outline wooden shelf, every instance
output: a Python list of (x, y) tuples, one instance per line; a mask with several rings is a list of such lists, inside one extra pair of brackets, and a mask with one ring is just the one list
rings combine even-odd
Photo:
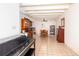
[(31, 26), (32, 28), (32, 22), (28, 19), (24, 17), (24, 18), (21, 19), (21, 32), (24, 33), (22, 32), (27, 32), (28, 33), (28, 37), (33, 38), (33, 32)]

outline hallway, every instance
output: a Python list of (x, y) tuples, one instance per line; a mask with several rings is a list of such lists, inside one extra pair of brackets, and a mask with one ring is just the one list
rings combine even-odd
[(78, 55), (74, 52), (63, 43), (59, 43), (55, 40), (56, 38), (54, 36), (50, 37), (43, 38), (39, 37), (39, 39), (37, 35), (36, 38), (36, 56), (76, 56)]
[[(10, 4), (6, 3), (8, 4), (0, 4), (0, 17), (1, 15), (0, 20), (0, 56), (6, 56), (10, 55), (15, 56), (13, 55), (18, 56), (25, 56), (30, 55), (26, 52), (29, 52), (31, 57), (32, 55), (32, 54), (30, 50), (32, 50), (31, 47), (33, 44), (33, 51), (32, 51), (35, 57), (36, 56), (79, 56), (79, 25), (78, 27), (79, 23), (79, 3), (43, 3), (41, 4), (37, 3), (32, 4), (22, 3)], [(35, 41), (36, 38), (36, 43)], [(63, 43), (58, 43), (61, 42)], [(37, 36), (34, 36), (35, 35)]]

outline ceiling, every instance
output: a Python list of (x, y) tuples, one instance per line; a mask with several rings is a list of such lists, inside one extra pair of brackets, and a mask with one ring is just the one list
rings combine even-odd
[(60, 16), (64, 14), (64, 12), (68, 9), (70, 4), (66, 3), (54, 3), (50, 4), (52, 3), (46, 4), (41, 3), (43, 4), (39, 4), (35, 3), (37, 4), (33, 3), (35, 4), (30, 4), (22, 3), (20, 7), (21, 7), (20, 11), (25, 14), (28, 15), (33, 18), (38, 19), (45, 19), (43, 18), (48, 19), (55, 19)]

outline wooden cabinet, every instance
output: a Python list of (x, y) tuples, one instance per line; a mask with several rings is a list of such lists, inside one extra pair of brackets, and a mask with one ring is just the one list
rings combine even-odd
[(30, 27), (29, 22), (27, 18), (22, 18), (21, 21), (21, 31), (24, 32), (22, 31), (28, 32), (28, 28)]
[(27, 19), (23, 18), (21, 20), (21, 31), (25, 31), (27, 27), (26, 24), (26, 20)]
[(33, 36), (33, 35), (32, 31), (33, 33), (32, 28), (32, 22), (28, 19), (24, 17), (24, 18), (21, 19), (21, 32), (27, 32), (28, 33), (28, 37), (32, 38)]
[(64, 43), (64, 28), (63, 27), (59, 27), (57, 37), (57, 41), (60, 42)]
[(29, 37), (32, 38), (33, 38), (33, 31), (29, 31), (28, 34)]

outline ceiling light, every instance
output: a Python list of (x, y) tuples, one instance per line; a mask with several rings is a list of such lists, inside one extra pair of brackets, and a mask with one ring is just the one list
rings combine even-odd
[(30, 14), (37, 13), (49, 13), (60, 12), (64, 12), (64, 10), (54, 10), (50, 11), (31, 11), (25, 12)]
[(52, 15), (53, 16), (62, 14), (64, 13), (44, 13), (40, 14), (31, 14), (32, 16), (35, 15), (35, 16), (38, 15), (38, 16), (41, 15)]

